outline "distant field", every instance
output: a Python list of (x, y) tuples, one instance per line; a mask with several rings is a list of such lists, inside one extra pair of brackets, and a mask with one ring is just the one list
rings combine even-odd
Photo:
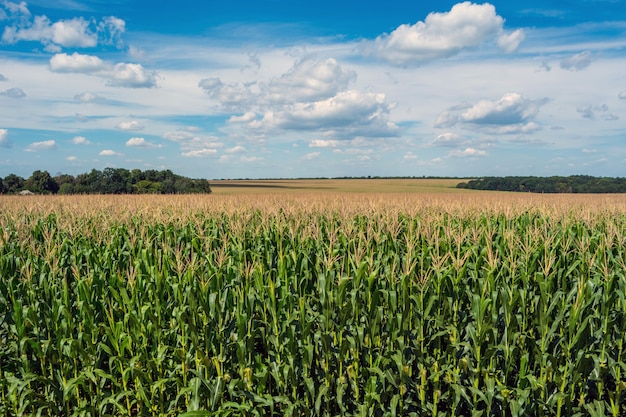
[(214, 180), (210, 181), (213, 192), (219, 194), (267, 193), (338, 192), (366, 193), (370, 192), (385, 193), (443, 193), (464, 191), (455, 188), (457, 184), (467, 180), (459, 179), (299, 179), (295, 180)]

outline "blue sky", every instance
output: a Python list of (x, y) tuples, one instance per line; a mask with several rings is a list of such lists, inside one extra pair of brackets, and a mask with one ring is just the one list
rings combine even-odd
[(179, 174), (199, 178), (257, 178), (379, 175), (395, 176), (571, 175), (626, 176), (626, 2), (614, 0), (451, 2), (398, 1), (366, 2), (353, 0), (301, 2), (279, 0), (215, 2), (178, 1), (159, 6), (144, 0), (40, 0), (17, 2), (0, 0), (0, 177), (13, 173), (27, 177), (35, 170), (75, 174), (106, 168), (170, 169)]

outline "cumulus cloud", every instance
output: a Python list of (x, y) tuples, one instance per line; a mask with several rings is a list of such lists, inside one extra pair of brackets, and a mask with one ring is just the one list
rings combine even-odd
[(12, 98), (21, 98), (26, 97), (26, 93), (20, 88), (13, 88), (0, 92), (0, 95)]
[(55, 150), (57, 147), (56, 141), (52, 140), (48, 140), (46, 141), (34, 142), (28, 145), (25, 150), (28, 152), (32, 152), (45, 151)]
[(76, 145), (88, 145), (92, 143), (83, 136), (76, 136), (72, 139), (72, 143)]
[(32, 17), (25, 2), (18, 4), (5, 1), (4, 6), (7, 11), (6, 18), (11, 23), (5, 27), (1, 40), (5, 44), (14, 44), (21, 41), (29, 41), (40, 42), (48, 52), (58, 52), (63, 48), (87, 48), (94, 47), (99, 44), (112, 44), (122, 47), (121, 37), (125, 30), (125, 22), (121, 19), (111, 16), (103, 18), (99, 22), (94, 19), (86, 19), (82, 17), (52, 21), (45, 15), (36, 16)]
[(99, 152), (99, 155), (102, 156), (123, 156), (123, 154), (115, 151), (113, 150), (107, 149)]
[[(356, 79), (356, 73), (351, 70), (346, 70), (334, 59), (319, 60), (314, 56), (308, 56), (296, 62), (290, 70), (279, 77), (273, 78), (267, 83), (225, 83), (218, 77), (201, 79), (198, 85), (210, 97), (219, 101), (222, 106), (229, 107), (252, 104), (276, 105), (315, 101), (332, 97), (341, 91), (346, 90), (350, 83)], [(231, 122), (242, 122), (240, 118), (234, 117)], [(252, 115), (248, 113), (240, 117), (251, 117)]]
[(62, 20), (52, 24), (52, 42), (63, 47), (78, 47), (82, 48), (93, 47), (97, 45), (97, 34), (90, 32), (89, 27), (89, 22), (81, 18), (76, 18), (69, 20)]
[(330, 140), (320, 139), (314, 139), (309, 143), (309, 147), (320, 148), (335, 148), (339, 146), (340, 145), (340, 141), (336, 140), (328, 139)]
[(52, 72), (63, 73), (78, 73), (89, 74), (101, 77), (105, 79), (108, 86), (117, 87), (140, 88), (149, 88), (156, 87), (158, 78), (158, 73), (147, 71), (142, 65), (130, 63), (118, 63), (114, 65), (103, 61), (99, 57), (90, 55), (80, 54), (75, 52), (70, 55), (63, 53), (55, 54), (50, 60), (49, 67)]
[(506, 33), (503, 28), (504, 19), (497, 14), (494, 6), (488, 3), (482, 4), (476, 4), (469, 2), (463, 2), (453, 6), (449, 12), (439, 13), (430, 13), (424, 21), (420, 21), (413, 25), (403, 24), (390, 33), (379, 36), (374, 43), (374, 54), (394, 65), (404, 66), (411, 64), (421, 64), (428, 61), (452, 56), (464, 50), (476, 47), (488, 41), (495, 41), (505, 52), (514, 52), (525, 37), (522, 30), (517, 30), (511, 33)]
[(80, 54), (76, 52), (70, 55), (63, 53), (56, 54), (49, 60), (50, 71), (61, 73), (94, 73), (104, 70), (106, 65), (99, 57), (90, 55)]
[(469, 147), (463, 150), (453, 150), (448, 153), (448, 157), (455, 157), (459, 158), (470, 157), (480, 157), (485, 156), (487, 155), (486, 151), (480, 150), (478, 150), (474, 148)]
[(626, 99), (626, 89), (625, 91), (621, 91), (618, 95), (618, 98), (621, 99)]
[(135, 137), (130, 139), (126, 142), (126, 146), (129, 147), (133, 147), (149, 149), (150, 148), (159, 148), (163, 147), (163, 145), (155, 144), (146, 140), (144, 139), (146, 138), (139, 137)]
[(230, 83), (223, 83), (219, 77), (212, 77), (211, 78), (201, 79), (198, 85), (208, 96), (219, 101), (222, 106), (229, 107), (233, 107), (252, 103), (255, 97), (259, 96), (260, 92), (255, 89), (255, 83), (248, 84)]
[(272, 79), (268, 86), (267, 101), (274, 103), (286, 103), (321, 100), (331, 97), (344, 90), (356, 79), (356, 73), (350, 70), (346, 70), (334, 59), (316, 60), (314, 56), (309, 56), (297, 62), (289, 71), (278, 78)]
[(355, 90), (349, 90), (348, 86), (356, 79), (356, 72), (344, 68), (334, 59), (319, 59), (310, 55), (294, 63), (290, 70), (278, 77), (271, 78), (268, 82), (238, 83), (227, 83), (216, 77), (204, 78), (199, 81), (198, 86), (211, 98), (218, 101), (221, 107), (226, 110), (236, 110), (238, 114), (230, 117), (227, 121), (232, 124), (239, 124), (251, 134), (262, 135), (282, 130), (305, 130), (322, 131), (330, 139), (362, 137), (385, 137), (396, 136), (399, 130), (396, 124), (388, 120), (390, 105), (386, 103), (385, 94), (365, 93)]
[(7, 78), (2, 74), (0, 74), (0, 82), (3, 81), (7, 81)]
[(533, 120), (538, 114), (541, 107), (549, 101), (548, 99), (533, 100), (524, 98), (520, 93), (507, 93), (497, 100), (481, 100), (473, 105), (460, 106), (442, 113), (435, 123), (435, 127), (446, 128), (461, 124), (485, 130), (492, 133), (506, 134), (523, 133), (532, 133), (542, 128)]
[(365, 126), (369, 126), (378, 137), (383, 129), (387, 131), (387, 135), (392, 136), (396, 134), (397, 125), (386, 121), (384, 116), (388, 111), (384, 94), (364, 93), (352, 90), (350, 91), (342, 92), (331, 98), (325, 100), (309, 103), (298, 103), (278, 111), (271, 111), (266, 113), (260, 123), (263, 127), (293, 130), (324, 130), (340, 128), (356, 127), (362, 130), (363, 135), (368, 135)]
[(142, 88), (151, 88), (157, 86), (158, 74), (155, 72), (151, 72), (144, 69), (142, 65), (130, 63), (117, 63), (107, 75), (108, 80), (107, 85), (115, 87)]
[(118, 123), (116, 127), (117, 129), (129, 131), (136, 131), (141, 130), (145, 127), (139, 122), (134, 120), (133, 121), (123, 122)]
[(222, 147), (223, 145), (217, 137), (202, 135), (196, 128), (189, 128), (191, 129), (186, 129), (167, 132), (162, 136), (166, 139), (178, 143), (182, 152), (180, 155), (190, 157), (196, 157), (205, 156), (217, 153), (216, 148)]
[(14, 145), (12, 141), (9, 137), (8, 130), (6, 129), (0, 129), (0, 148), (10, 148)]
[(68, 161), (72, 162), (77, 160), (78, 158), (75, 156), (67, 156), (69, 157), (64, 158)]
[(412, 152), (407, 152), (403, 157), (404, 160), (407, 161), (413, 161), (418, 159), (418, 156), (416, 155)]
[(560, 63), (560, 68), (571, 71), (579, 71), (584, 69), (590, 65), (594, 60), (590, 51), (585, 51), (563, 59)]

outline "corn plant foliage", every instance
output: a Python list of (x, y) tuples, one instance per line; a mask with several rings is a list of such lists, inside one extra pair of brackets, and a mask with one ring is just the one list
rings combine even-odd
[(0, 247), (0, 415), (9, 416), (145, 416), (420, 416), (427, 415), (576, 416), (625, 415), (626, 365), (624, 356), (626, 328), (626, 216), (599, 214), (583, 219), (535, 210), (513, 214), (475, 212), (453, 215), (433, 211), (349, 214), (331, 210), (265, 213), (253, 209), (236, 212), (195, 212), (174, 220), (151, 221), (138, 214), (103, 226), (96, 216), (82, 216), (70, 232), (56, 214), (21, 213), (3, 217)]

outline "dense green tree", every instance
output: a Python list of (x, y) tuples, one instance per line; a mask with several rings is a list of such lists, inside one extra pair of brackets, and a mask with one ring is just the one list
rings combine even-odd
[(5, 177), (3, 181), (4, 187), (8, 193), (16, 193), (20, 191), (24, 188), (25, 180), (23, 177), (18, 176), (14, 174), (10, 174)]
[(53, 178), (45, 171), (35, 171), (28, 181), (11, 173), (2, 182), (0, 178), (0, 193), (5, 192), (14, 193), (18, 192), (27, 186), (31, 191), (39, 193), (84, 194), (115, 194), (134, 193), (141, 194), (145, 193), (160, 194), (193, 193), (211, 193), (209, 181), (202, 179), (192, 179), (177, 175), (169, 170), (160, 171), (150, 170), (143, 172), (138, 169), (129, 170), (122, 168), (106, 168), (102, 171), (94, 169), (87, 173), (80, 174), (75, 177), (68, 174), (59, 174)]
[(25, 188), (29, 189), (30, 191), (35, 193), (50, 194), (56, 194), (59, 189), (59, 185), (51, 176), (48, 171), (44, 171), (36, 170), (32, 174), (25, 182)]
[(577, 175), (579, 176), (560, 177), (562, 176), (542, 177), (486, 177), (458, 184), (458, 188), (485, 190), (510, 191), (518, 191), (542, 193), (626, 193), (626, 178), (597, 177)]

